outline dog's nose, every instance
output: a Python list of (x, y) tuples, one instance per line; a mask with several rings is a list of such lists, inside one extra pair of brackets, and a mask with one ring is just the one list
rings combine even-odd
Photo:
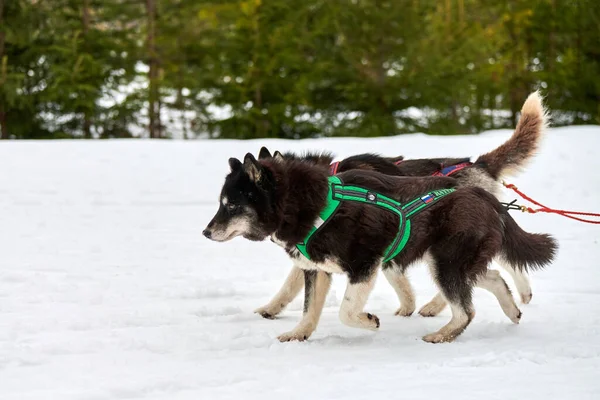
[(205, 237), (210, 239), (212, 234), (212, 233), (209, 229), (205, 229), (204, 231), (203, 229), (203, 234)]

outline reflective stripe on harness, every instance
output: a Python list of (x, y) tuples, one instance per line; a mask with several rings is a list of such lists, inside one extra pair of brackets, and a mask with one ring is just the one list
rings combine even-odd
[(441, 198), (455, 191), (455, 189), (446, 189), (434, 190), (403, 205), (395, 200), (386, 196), (358, 186), (343, 185), (339, 177), (332, 175), (329, 179), (329, 188), (326, 207), (320, 214), (315, 224), (307, 235), (302, 243), (296, 245), (297, 249), (310, 261), (307, 247), (312, 237), (336, 213), (342, 201), (351, 201), (369, 204), (382, 208), (397, 215), (399, 219), (398, 233), (395, 238), (386, 249), (383, 256), (383, 262), (387, 262), (397, 256), (404, 248), (410, 236), (411, 224), (410, 218)]

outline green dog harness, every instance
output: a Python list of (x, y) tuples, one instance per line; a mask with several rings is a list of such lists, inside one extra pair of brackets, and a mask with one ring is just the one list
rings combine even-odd
[(455, 189), (443, 189), (431, 191), (403, 205), (395, 200), (383, 195), (358, 186), (344, 186), (338, 176), (329, 176), (329, 187), (326, 206), (309, 232), (302, 243), (296, 245), (297, 249), (310, 261), (310, 257), (307, 250), (307, 246), (314, 235), (335, 213), (343, 201), (351, 201), (369, 204), (385, 209), (395, 214), (399, 217), (398, 233), (395, 238), (385, 251), (383, 261), (388, 262), (399, 254), (405, 246), (410, 236), (411, 223), (410, 218), (447, 195), (455, 191)]

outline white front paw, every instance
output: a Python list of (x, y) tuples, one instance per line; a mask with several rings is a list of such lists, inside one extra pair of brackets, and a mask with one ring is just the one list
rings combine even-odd
[(299, 341), (301, 342), (307, 340), (311, 335), (314, 330), (306, 328), (297, 328), (289, 332), (284, 333), (278, 336), (278, 339), (280, 342)]
[(406, 317), (410, 316), (414, 313), (415, 307), (413, 306), (406, 306), (402, 305), (395, 313), (395, 315), (399, 316), (403, 316)]
[(277, 310), (272, 307), (268, 305), (255, 309), (254, 313), (256, 313), (262, 316), (263, 318), (268, 319), (275, 319), (275, 317), (279, 314), (281, 310)]

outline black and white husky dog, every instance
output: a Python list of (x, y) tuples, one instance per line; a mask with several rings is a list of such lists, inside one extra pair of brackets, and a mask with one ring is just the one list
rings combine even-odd
[[(353, 156), (338, 162), (333, 162), (333, 156), (329, 153), (309, 153), (299, 156), (292, 153), (281, 153), (277, 151), (273, 154), (264, 146), (259, 153), (259, 160), (273, 159), (277, 161), (300, 160), (328, 168), (330, 175), (356, 169), (374, 171), (395, 176), (451, 176), (457, 180), (457, 186), (475, 186), (480, 187), (497, 196), (500, 192), (500, 182), (502, 178), (516, 173), (532, 158), (537, 149), (544, 130), (547, 125), (547, 118), (540, 95), (536, 92), (530, 95), (522, 107), (521, 116), (512, 137), (502, 145), (490, 152), (480, 156), (472, 163), (466, 158), (405, 159), (401, 156), (391, 158), (383, 157), (373, 154), (362, 154)], [(282, 287), (268, 304), (254, 311), (267, 319), (273, 319), (297, 296), (304, 285), (304, 273), (298, 267), (293, 267)], [(393, 280), (401, 305), (395, 315), (411, 316), (416, 307), (412, 286), (406, 277), (385, 276)], [(502, 263), (502, 259), (497, 259), (514, 280), (522, 302), (526, 304), (530, 302), (532, 297), (531, 286), (526, 272), (513, 268), (510, 264)], [(420, 309), (419, 314), (426, 317), (435, 316), (446, 307), (444, 296), (440, 293)]]
[[(230, 170), (221, 192), (219, 210), (203, 232), (206, 237), (216, 241), (227, 241), (239, 235), (251, 240), (263, 240), (268, 237), (284, 248), (295, 264), (304, 274), (306, 295), (303, 319), (294, 330), (280, 336), (280, 340), (306, 340), (316, 328), (330, 283), (330, 273), (342, 273), (348, 276), (348, 285), (340, 309), (340, 319), (349, 326), (375, 330), (380, 326), (378, 317), (363, 310), (379, 269), (383, 269), (391, 284), (400, 292), (402, 287), (395, 282), (404, 279), (405, 268), (419, 260), (426, 260), (436, 283), (452, 311), (452, 320), (438, 331), (423, 337), (428, 342), (445, 342), (454, 340), (473, 319), (472, 288), (476, 286), (486, 288), (497, 297), (506, 315), (517, 324), (521, 315), (506, 284), (496, 271), (488, 270), (492, 258), (501, 258), (515, 269), (524, 270), (543, 267), (552, 261), (557, 245), (549, 235), (527, 233), (521, 229), (492, 194), (478, 187), (457, 187), (457, 180), (449, 177), (395, 177), (372, 171), (354, 170), (336, 174), (339, 185), (332, 184), (327, 170), (316, 164), (298, 160), (277, 161), (270, 159), (258, 161), (248, 152), (243, 163), (234, 158), (229, 159)], [(399, 231), (415, 208), (396, 213), (389, 213), (399, 205), (417, 204), (419, 211), (410, 216), (410, 234), (403, 237), (403, 250), (386, 259), (391, 244), (398, 240)], [(341, 199), (334, 212), (323, 221), (322, 214), (331, 204), (338, 186)], [(361, 202), (349, 200), (361, 189), (368, 194)], [(389, 203), (387, 207), (376, 206), (380, 200)], [(306, 241), (305, 250), (301, 251), (299, 245)]]

